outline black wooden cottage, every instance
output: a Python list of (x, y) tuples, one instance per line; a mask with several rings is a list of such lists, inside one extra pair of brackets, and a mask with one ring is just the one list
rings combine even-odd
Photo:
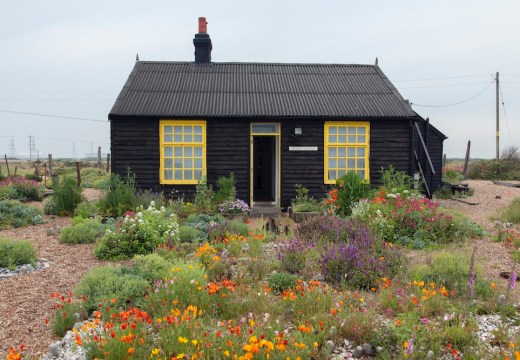
[(199, 33), (195, 35), (195, 62), (137, 61), (110, 113), (112, 168), (115, 173), (126, 174), (128, 167), (135, 175), (139, 187), (167, 191), (176, 190), (185, 195), (193, 194), (198, 180), (206, 174), (209, 183), (214, 184), (219, 177), (235, 173), (238, 197), (253, 205), (266, 202), (285, 208), (295, 195), (295, 184), (303, 184), (316, 199), (324, 196), (326, 187), (348, 171), (355, 171), (374, 185), (380, 184), (380, 170), (390, 165), (409, 174), (421, 174), (429, 194), (440, 186), (444, 135), (413, 111), (377, 65), (250, 63), (216, 63), (211, 61), (212, 42), (206, 31), (206, 20), (199, 18)]

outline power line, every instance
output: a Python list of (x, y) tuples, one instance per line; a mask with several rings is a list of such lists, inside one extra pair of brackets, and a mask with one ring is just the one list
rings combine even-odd
[(493, 75), (491, 74), (484, 74), (480, 75), (476, 75), (456, 76), (442, 77), (430, 78), (416, 79), (398, 80), (394, 80), (391, 82), (408, 82), (423, 81), (442, 80), (450, 79), (465, 78), (484, 77), (488, 77)]
[(424, 88), (432, 88), (441, 87), (458, 86), (471, 85), (484, 84), (488, 84), (488, 82), (473, 82), (469, 83), (462, 83), (450, 84), (438, 85), (434, 85), (418, 86), (410, 87), (398, 88), (401, 90), (407, 89)]
[[(111, 143), (101, 141), (83, 140), (70, 139), (52, 138), (39, 136), (38, 135), (39, 139), (56, 141), (73, 142), (89, 143), (90, 144), (94, 143), (105, 144), (109, 145)], [(25, 136), (18, 135), (16, 136), (10, 136), (0, 135), (0, 138), (24, 138)]]
[(0, 109), (0, 112), (9, 113), (19, 114), (37, 116), (49, 117), (67, 119), (80, 120), (84, 121), (101, 122), (108, 122), (107, 120), (103, 120), (86, 118), (72, 117), (55, 115), (36, 113), (23, 112), (7, 110)]
[(454, 103), (442, 105), (424, 105), (412, 103), (412, 105), (418, 106), (421, 107), (447, 107), (456, 105), (469, 101), (483, 93), (486, 89), (490, 87), (495, 81), (493, 80), (483, 89), (476, 94), (464, 100)]
[(512, 143), (511, 134), (509, 127), (507, 115), (505, 107), (505, 103), (503, 97), (503, 93), (500, 82), (499, 85), (499, 90), (502, 101), (502, 105), (505, 119), (506, 121), (506, 125), (508, 130), (509, 140), (510, 138), (510, 143)]

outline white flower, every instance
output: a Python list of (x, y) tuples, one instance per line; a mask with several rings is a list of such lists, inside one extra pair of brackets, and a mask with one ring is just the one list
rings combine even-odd
[(151, 207), (155, 207), (155, 202), (152, 200), (150, 203), (150, 205)]
[(144, 215), (143, 214), (142, 212), (138, 212), (136, 216), (139, 218), (140, 218)]

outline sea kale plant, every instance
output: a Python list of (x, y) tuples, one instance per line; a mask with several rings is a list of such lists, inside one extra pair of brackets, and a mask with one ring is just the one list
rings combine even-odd
[(142, 207), (137, 208), (135, 212), (127, 212), (122, 220), (117, 224), (115, 231), (107, 230), (105, 235), (98, 243), (95, 249), (96, 255), (102, 259), (126, 259), (138, 254), (144, 255), (152, 252), (158, 245), (170, 242), (177, 242), (178, 223), (175, 215), (167, 216), (165, 208), (156, 209), (154, 201), (152, 201), (149, 207), (145, 209)]
[(42, 212), (38, 207), (27, 205), (15, 200), (4, 200), (0, 202), (0, 229), (4, 229), (14, 227), (16, 228), (31, 225), (35, 225), (44, 223), (42, 216)]

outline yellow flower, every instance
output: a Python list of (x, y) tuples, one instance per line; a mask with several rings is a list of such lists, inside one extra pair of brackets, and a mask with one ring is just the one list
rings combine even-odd
[(316, 348), (320, 345), (319, 344), (318, 342), (314, 342), (313, 344), (314, 348)]
[(408, 348), (409, 344), (408, 341), (405, 341), (403, 344), (403, 348)]
[(229, 351), (227, 350), (226, 350), (222, 353), (227, 357), (231, 356), (230, 355)]
[(181, 336), (178, 337), (178, 342), (179, 342), (184, 344), (188, 342), (188, 339)]
[(181, 353), (177, 355), (176, 359), (180, 359), (184, 358), (184, 353)]
[(151, 352), (151, 357), (157, 355), (159, 353), (159, 349), (158, 348), (154, 348)]
[(198, 341), (195, 339), (194, 338), (191, 342), (194, 346), (197, 345)]

